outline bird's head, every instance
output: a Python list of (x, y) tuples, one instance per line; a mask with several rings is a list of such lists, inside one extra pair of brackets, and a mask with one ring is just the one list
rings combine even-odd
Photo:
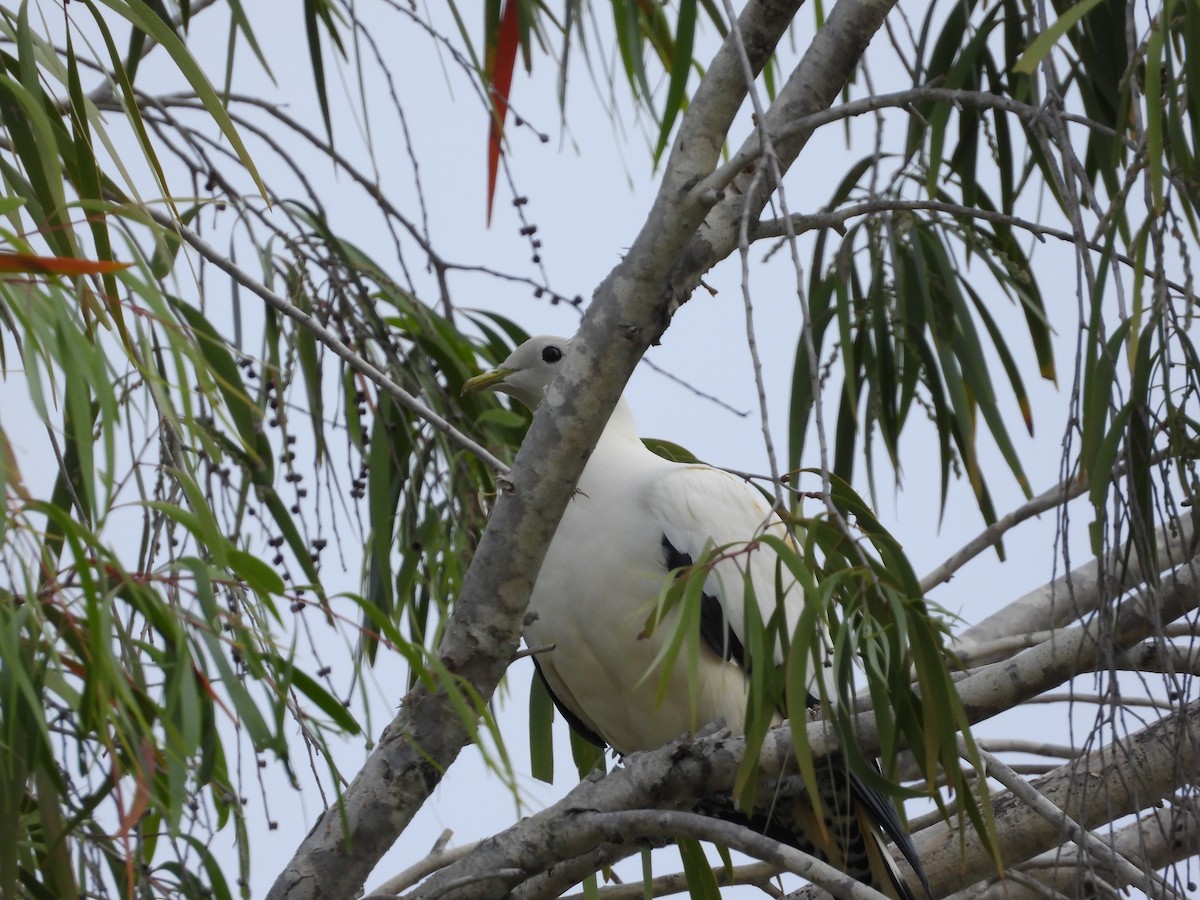
[(529, 339), (514, 350), (499, 367), (469, 379), (463, 385), (462, 394), (466, 395), (489, 389), (509, 394), (532, 410), (541, 403), (545, 390), (555, 376), (569, 348), (569, 339), (554, 336), (538, 336)]

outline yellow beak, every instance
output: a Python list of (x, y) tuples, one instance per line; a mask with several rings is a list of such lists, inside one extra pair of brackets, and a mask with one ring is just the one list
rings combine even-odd
[(515, 370), (503, 368), (493, 370), (473, 377), (464, 382), (461, 392), (462, 396), (493, 388), (504, 381)]

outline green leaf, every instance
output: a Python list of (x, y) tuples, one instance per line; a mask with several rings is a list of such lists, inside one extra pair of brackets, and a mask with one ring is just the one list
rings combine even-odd
[(0, 74), (0, 116), (12, 145), (29, 178), (30, 195), (23, 198), (38, 207), (32, 211), (42, 222), (41, 235), (57, 256), (77, 256), (74, 232), (66, 218), (66, 195), (61, 170), (54, 164), (59, 154), (59, 142), (41, 99), (20, 83)]
[(681, 838), (676, 842), (680, 853), (689, 894), (693, 900), (720, 900), (720, 892), (716, 879), (698, 840)]
[(553, 727), (554, 707), (549, 693), (542, 678), (536, 674), (531, 680), (529, 708), (529, 734), (531, 774), (535, 778), (547, 783), (554, 783)]
[(254, 590), (262, 594), (282, 594), (286, 589), (283, 579), (276, 571), (258, 557), (250, 553), (231, 547), (227, 552), (227, 557), (230, 568)]
[(304, 15), (310, 62), (318, 98), (318, 102), (326, 132), (327, 139), (332, 147), (334, 138), (326, 82), (323, 51), (321, 43), (321, 33), (319, 27), (319, 17), (326, 0), (304, 0)]
[[(66, 51), (68, 74), (69, 107), (73, 138), (69, 144), (73, 152), (73, 161), (68, 167), (83, 206), (104, 210), (108, 207), (105, 198), (106, 183), (92, 149), (93, 143), (88, 117), (88, 102), (85, 97), (74, 52), (73, 38), (68, 30)], [(104, 299), (112, 313), (111, 319), (128, 348), (130, 341), (117, 299), (117, 279), (111, 272), (102, 278)], [(102, 260), (113, 260), (113, 252), (105, 214), (89, 216), (89, 225), (98, 258)]]
[[(161, 241), (156, 247), (149, 264), (150, 270), (156, 279), (164, 279), (168, 277), (174, 267), (178, 252), (182, 244), (182, 239), (177, 232), (165, 228), (161, 233)], [(200, 204), (195, 204), (182, 212), (179, 217), (179, 223), (183, 226), (189, 226), (201, 209)]]
[(1111, 432), (1107, 426), (1111, 406), (1114, 400), (1115, 372), (1116, 362), (1121, 359), (1121, 348), (1130, 332), (1130, 320), (1121, 323), (1105, 343), (1101, 341), (1099, 311), (1097, 306), (1091, 325), (1086, 331), (1084, 381), (1080, 415), (1081, 420), (1080, 464), (1083, 471), (1095, 474), (1099, 448)]
[[(243, 679), (234, 669), (228, 658), (227, 650), (215, 633), (201, 631), (200, 638), (208, 651), (208, 657), (218, 670), (222, 687), (233, 703), (239, 725), (245, 728), (256, 749), (261, 750), (273, 748), (281, 755), (285, 754), (286, 748), (281, 739), (277, 740), (253, 697), (247, 689)], [(177, 568), (181, 571), (190, 571), (193, 577), (196, 596), (205, 617), (211, 622), (219, 622), (224, 618), (219, 609), (206, 562), (192, 557), (183, 557), (177, 561)]]
[(254, 403), (246, 389), (237, 365), (225, 342), (218, 334), (206, 317), (198, 310), (183, 302), (176, 302), (174, 308), (196, 334), (198, 348), (210, 367), (207, 377), (212, 379), (225, 402), (225, 407), (238, 432), (249, 461), (249, 472), (255, 484), (264, 485), (270, 484), (273, 478), (273, 458), (270, 446), (262, 427), (262, 410)]
[(642, 99), (647, 100), (653, 95), (646, 70), (641, 29), (641, 4), (634, 0), (614, 0), (612, 6), (618, 46), (627, 79), (637, 95), (639, 90)]
[[(1184, 27), (1184, 41), (1183, 62), (1186, 84), (1191, 85), (1200, 84), (1200, 5), (1193, 3), (1183, 3)], [(1187, 112), (1187, 120), (1190, 127), (1191, 145), (1194, 153), (1200, 153), (1200, 91), (1188, 90), (1186, 94)]]
[[(372, 524), (367, 547), (368, 576), (366, 590), (367, 598), (387, 616), (395, 616), (397, 597), (404, 598), (413, 594), (411, 586), (420, 557), (411, 547), (412, 541), (405, 542), (401, 556), (401, 568), (393, 583), (393, 551), (396, 544), (397, 530), (411, 521), (414, 510), (397, 510), (404, 485), (412, 480), (411, 459), (416, 450), (410, 441), (403, 411), (391, 400), (381, 400), (376, 415), (367, 458), (369, 475), (367, 499), (369, 520)], [(375, 651), (374, 641), (367, 637), (364, 643), (364, 651), (372, 658)]]
[[(170, 203), (171, 192), (167, 183), (165, 173), (159, 160), (153, 143), (150, 139), (140, 112), (138, 100), (133, 87), (130, 75), (123, 63), (121, 55), (109, 30), (106, 19), (92, 0), (83, 0), (84, 4), (91, 13), (108, 52), (112, 78), (121, 90), (128, 121), (134, 132), (147, 163), (150, 167), (158, 184)], [(143, 11), (174, 37), (174, 33), (161, 22), (157, 16), (142, 3)]]
[(1104, 0), (1080, 0), (1063, 12), (1046, 30), (1035, 37), (1019, 60), (1013, 66), (1014, 73), (1030, 75), (1050, 52), (1058, 41), (1078, 22)]
[(594, 772), (604, 772), (606, 764), (603, 750), (587, 740), (571, 729), (569, 734), (572, 757), (581, 780)]
[(1088, 476), (1089, 484), (1089, 498), (1099, 516), (1102, 512), (1112, 485), (1112, 473), (1120, 447), (1125, 437), (1127, 424), (1133, 407), (1127, 403), (1120, 408), (1113, 417), (1107, 434), (1105, 434), (1093, 458), (1089, 462)]
[(667, 146), (674, 121), (684, 107), (687, 82), (691, 67), (697, 8), (696, 0), (680, 0), (668, 91), (664, 103), (658, 142), (654, 152), (654, 161), (658, 162)]
[(152, 37), (162, 46), (191, 86), (197, 97), (231, 146), (264, 198), (270, 195), (221, 99), (209, 82), (196, 60), (174, 31), (145, 5), (134, 0), (99, 0), (106, 6)]
[(1159, 356), (1154, 349), (1156, 332), (1159, 326), (1157, 321), (1151, 320), (1146, 326), (1139, 340), (1129, 393), (1131, 409), (1127, 425), (1126, 457), (1132, 539), (1140, 562), (1151, 584), (1157, 582), (1159, 569), (1155, 532), (1155, 489), (1151, 458), (1153, 451), (1153, 424), (1149, 405), (1151, 377)]
[[(243, 3), (239, 0), (229, 0), (231, 22), (230, 27), (239, 31), (244, 35), (256, 59), (273, 83), (277, 82), (271, 70), (270, 65), (259, 44), (246, 15)], [(184, 7), (183, 22), (186, 31), (187, 20), (186, 3), (180, 3)], [(229, 53), (232, 64), (233, 53)]]
[(680, 445), (670, 441), (653, 438), (643, 438), (642, 443), (651, 451), (664, 459), (675, 462), (689, 464), (700, 463), (703, 462), (688, 450)]
[(1147, 158), (1152, 204), (1151, 216), (1161, 216), (1163, 212), (1164, 144), (1162, 81), (1162, 61), (1164, 46), (1164, 29), (1161, 22), (1151, 21), (1149, 28), (1145, 65), (1145, 79), (1146, 117), (1145, 132), (1147, 144)]
[(343, 703), (335, 698), (310, 676), (305, 672), (288, 661), (281, 658), (275, 658), (276, 665), (282, 670), (286, 670), (291, 684), (327, 715), (348, 735), (356, 735), (360, 733), (360, 727)]

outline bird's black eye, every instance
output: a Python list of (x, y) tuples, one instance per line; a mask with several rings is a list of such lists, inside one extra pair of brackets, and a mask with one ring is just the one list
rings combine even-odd
[(561, 348), (552, 345), (544, 348), (542, 352), (542, 357), (543, 361), (549, 364), (554, 364), (561, 360), (563, 356), (563, 352)]

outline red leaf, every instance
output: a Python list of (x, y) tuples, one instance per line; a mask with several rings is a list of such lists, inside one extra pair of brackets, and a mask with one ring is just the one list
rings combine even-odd
[(496, 44), (489, 56), (486, 73), (493, 105), (489, 133), (488, 150), (487, 223), (490, 224), (500, 155), (502, 151), (502, 138), (519, 41), (518, 14), (519, 0), (505, 0)]
[(50, 274), (71, 276), (95, 274), (107, 274), (128, 268), (132, 264), (112, 261), (97, 261), (63, 257), (50, 257), (0, 251), (0, 273)]

